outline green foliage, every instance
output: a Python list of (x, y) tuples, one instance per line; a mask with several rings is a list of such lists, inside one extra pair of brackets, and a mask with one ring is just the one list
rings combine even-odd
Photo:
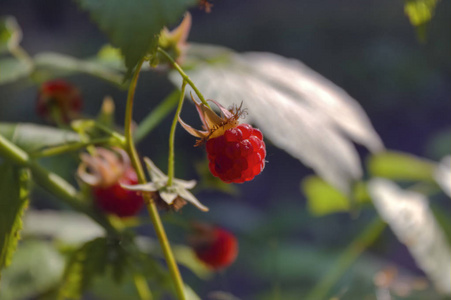
[(29, 64), (28, 64), (23, 61), (10, 57), (0, 59), (0, 85), (10, 83), (20, 79), (26, 78), (30, 75), (32, 70)]
[(353, 191), (353, 199), (351, 199), (344, 194), (343, 193), (320, 178), (316, 176), (309, 176), (304, 179), (301, 184), (301, 188), (306, 196), (307, 198), (309, 211), (314, 215), (321, 216), (336, 212), (349, 211), (353, 200), (357, 201), (359, 203), (369, 202), (369, 197), (364, 184), (360, 182), (355, 185)]
[[(50, 52), (38, 53), (34, 58), (34, 62), (38, 68), (38, 72), (48, 80), (54, 77), (66, 76), (72, 73), (81, 72), (105, 80), (121, 87), (122, 83), (122, 73), (118, 72), (118, 70), (111, 67), (99, 60), (80, 59), (67, 55)], [(48, 69), (48, 74), (44, 73)]]
[(107, 246), (107, 242), (105, 238), (98, 238), (88, 242), (74, 252), (65, 270), (63, 280), (59, 290), (59, 299), (80, 299), (84, 292), (90, 285), (94, 277), (104, 274), (106, 269), (108, 256), (107, 253), (108, 249)]
[(374, 155), (368, 160), (367, 165), (369, 173), (375, 177), (382, 177), (395, 180), (414, 181), (433, 181), (433, 175), (435, 168), (435, 164), (432, 162), (422, 158), (417, 157), (407, 153), (388, 151)]
[(97, 24), (108, 36), (114, 46), (120, 48), (125, 60), (126, 66), (130, 72), (145, 55), (154, 53), (158, 44), (158, 36), (163, 27), (175, 23), (183, 14), (188, 7), (195, 4), (197, 0), (131, 0), (127, 1), (115, 0), (76, 0), (83, 9), (89, 12), (91, 17)]
[(424, 41), (426, 37), (426, 29), (425, 25), (430, 22), (434, 14), (436, 6), (439, 0), (406, 0), (404, 8), (405, 12), (409, 18), (411, 24), (416, 27), (417, 31), (418, 38), (422, 41)]
[(24, 240), (19, 246), (12, 260), (12, 264), (2, 272), (2, 279), (0, 283), (0, 300), (7, 300), (29, 299), (39, 294), (46, 292), (54, 287), (61, 279), (64, 269), (64, 259), (61, 255), (50, 242), (39, 240)]
[(21, 40), (21, 36), (22, 36), (20, 28), (15, 18), (11, 16), (5, 16), (0, 18), (0, 54), (6, 52), (10, 51), (18, 46)]
[(0, 189), (1, 193), (0, 198), (0, 270), (9, 265), (20, 238), (20, 231), (22, 228), (22, 216), (28, 204), (28, 175), (26, 171), (15, 167), (4, 162), (0, 167)]
[(30, 124), (26, 123), (0, 123), (0, 134), (15, 144), (26, 152), (32, 152), (40, 150), (45, 147), (50, 147), (73, 142), (80, 142), (80, 138), (76, 133), (66, 130), (54, 128), (54, 127)]

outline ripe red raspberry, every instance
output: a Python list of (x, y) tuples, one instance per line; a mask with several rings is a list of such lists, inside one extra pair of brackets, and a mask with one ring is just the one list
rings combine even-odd
[(77, 117), (82, 107), (82, 99), (78, 89), (71, 84), (63, 80), (55, 80), (46, 82), (41, 86), (38, 97), (36, 107), (37, 113), (47, 120), (55, 122), (61, 121), (62, 122), (67, 123)]
[(129, 217), (135, 215), (140, 211), (144, 204), (142, 196), (135, 191), (131, 191), (123, 188), (121, 184), (133, 185), (138, 184), (138, 179), (134, 169), (128, 169), (118, 181), (112, 185), (107, 187), (97, 187), (93, 188), (93, 193), (95, 197), (96, 205), (104, 211), (122, 217)]
[(210, 268), (214, 270), (222, 269), (227, 267), (235, 261), (238, 254), (238, 243), (236, 237), (228, 231), (222, 228), (200, 223), (195, 223), (193, 226), (196, 233), (189, 238), (189, 242), (192, 246), (197, 257), (202, 261)]
[(203, 124), (203, 131), (195, 129), (185, 123), (179, 118), (180, 124), (191, 134), (201, 139), (195, 145), (199, 145), (205, 142), (209, 161), (209, 168), (212, 174), (227, 183), (241, 183), (251, 180), (263, 170), (265, 163), (266, 151), (262, 133), (248, 124), (239, 124), (238, 119), (244, 112), (241, 107), (228, 110), (215, 101), (209, 100), (216, 104), (221, 112), (221, 116), (219, 116), (205, 104), (200, 104), (192, 99), (196, 106), (198, 112)]
[(247, 124), (241, 124), (236, 127), (226, 130), (224, 134), (216, 138), (209, 139), (206, 143), (207, 154), (209, 161), (209, 169), (213, 175), (228, 183), (232, 182), (241, 183), (251, 180), (262, 171), (265, 165), (265, 160), (266, 152), (262, 134), (260, 131)]
[(82, 163), (79, 165), (77, 173), (80, 179), (90, 186), (91, 186), (95, 204), (104, 211), (122, 217), (128, 217), (137, 214), (144, 204), (144, 201), (139, 192), (126, 189), (121, 185), (136, 185), (138, 181), (137, 175), (131, 166), (129, 158), (125, 151), (121, 149), (116, 149), (113, 151), (103, 148), (96, 148), (92, 155), (85, 153), (81, 154), (81, 159)]

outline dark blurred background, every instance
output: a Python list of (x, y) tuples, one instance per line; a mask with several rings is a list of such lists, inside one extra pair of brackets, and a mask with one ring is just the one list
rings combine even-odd
[[(451, 150), (451, 17), (451, 1), (440, 2), (427, 32), (427, 42), (420, 43), (404, 11), (404, 1), (313, 0), (245, 0), (214, 1), (210, 15), (196, 8), (191, 10), (194, 19), (189, 41), (226, 46), (240, 52), (249, 51), (271, 52), (300, 60), (344, 89), (362, 105), (388, 149), (404, 151), (438, 161)], [(239, 238), (241, 251), (237, 262), (222, 274), (205, 283), (183, 269), (186, 280), (203, 297), (213, 290), (225, 290), (243, 299), (267, 299), (280, 288), (284, 299), (302, 299), (301, 295), (323, 276), (340, 251), (344, 249), (375, 213), (372, 209), (364, 210), (356, 219), (345, 213), (318, 218), (308, 214), (299, 185), (302, 178), (313, 172), (287, 154), (269, 144), (266, 170), (252, 182), (237, 186), (238, 196), (202, 190), (197, 197), (212, 210), (209, 214), (201, 214), (192, 207), (168, 218), (196, 219), (212, 221), (235, 232)], [(44, 51), (53, 51), (80, 57), (93, 56), (108, 40), (73, 2), (57, 0), (0, 0), (0, 15), (14, 15), (23, 30), (23, 47), (32, 54)], [(18, 83), (0, 87), (0, 121), (43, 123), (35, 113), (34, 107), (38, 86), (28, 83)], [(126, 93), (103, 81), (82, 74), (68, 78), (80, 88), (85, 100), (85, 114), (95, 116), (105, 95), (112, 95), (117, 105), (116, 117), (120, 125), (123, 121)], [(369, 251), (364, 263), (370, 266), (394, 263), (418, 275), (422, 274), (404, 246), (388, 230)], [(137, 92), (135, 121), (141, 120), (174, 88), (164, 74), (148, 72), (141, 77)], [(177, 131), (176, 176), (183, 179), (198, 178), (194, 165), (205, 161), (204, 152), (191, 146), (194, 140), (182, 130)], [(170, 117), (138, 147), (142, 154), (151, 157), (161, 167), (165, 166)], [(348, 288), (357, 290), (368, 288), (364, 293), (371, 293), (371, 280), (359, 285), (358, 270), (353, 269), (343, 279)], [(169, 223), (170, 235), (175, 242), (184, 242), (183, 234)], [(196, 120), (194, 110), (187, 106), (184, 111), (187, 121)], [(37, 199), (37, 207), (55, 207), (44, 199)], [(367, 153), (360, 149), (363, 158)]]

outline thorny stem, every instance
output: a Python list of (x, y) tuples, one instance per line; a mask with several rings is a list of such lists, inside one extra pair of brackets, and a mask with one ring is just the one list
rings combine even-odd
[(177, 63), (166, 51), (159, 47), (157, 51), (163, 55), (174, 68), (178, 71), (181, 76), (193, 89), (203, 104), (210, 108), (210, 106), (205, 99), (201, 93), (195, 85), (190, 78)]
[(171, 186), (173, 181), (174, 175), (174, 152), (175, 134), (176, 126), (178, 121), (178, 117), (182, 108), (185, 95), (185, 90), (186, 84), (187, 84), (185, 80), (183, 80), (180, 97), (179, 103), (173, 120), (170, 132), (169, 141), (169, 145), (168, 166), (168, 181), (166, 185)]
[(344, 251), (329, 271), (321, 281), (315, 285), (305, 299), (310, 300), (325, 299), (329, 293), (341, 276), (366, 248), (376, 241), (387, 225), (378, 216), (370, 223), (364, 229)]
[(119, 233), (103, 214), (98, 213), (81, 200), (75, 188), (62, 178), (56, 174), (45, 169), (31, 159), (27, 153), (5, 138), (0, 134), (0, 156), (1, 156), (10, 160), (15, 164), (30, 169), (34, 181), (40, 186), (54, 195), (61, 199), (67, 204), (76, 210), (84, 213), (90, 217), (104, 228), (110, 235), (116, 235)]
[[(183, 281), (174, 257), (166, 234), (161, 220), (155, 203), (149, 194), (144, 194), (147, 209), (159, 241), (167, 263), (170, 274), (174, 283), (177, 295), (180, 300), (185, 300), (184, 286)], [(126, 149), (130, 157), (133, 166), (137, 174), (139, 182), (142, 184), (146, 184), (146, 179), (143, 168), (140, 162), (133, 140), (132, 130), (131, 126), (132, 124), (133, 104), (135, 91), (139, 75), (144, 59), (142, 59), (137, 66), (130, 83), (127, 98), (125, 121), (125, 140)]]

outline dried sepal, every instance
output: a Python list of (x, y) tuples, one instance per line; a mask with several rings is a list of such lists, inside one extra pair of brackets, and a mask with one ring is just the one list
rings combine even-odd
[(95, 148), (95, 153), (91, 155), (83, 152), (80, 156), (82, 163), (78, 166), (77, 175), (82, 181), (91, 186), (100, 187), (107, 187), (115, 184), (131, 166), (129, 158), (124, 150), (115, 148), (114, 151), (98, 147), (100, 148)]
[(187, 190), (194, 188), (197, 182), (193, 180), (189, 181), (174, 179), (172, 185), (168, 187), (168, 176), (163, 173), (147, 156), (144, 160), (146, 164), (151, 181), (149, 183), (137, 185), (121, 185), (128, 190), (138, 191), (144, 193), (151, 193), (152, 197), (160, 207), (178, 210), (188, 202), (190, 202), (202, 211), (208, 211), (207, 207), (200, 203), (198, 199), (191, 193)]
[(202, 123), (202, 130), (195, 129), (186, 123), (178, 115), (178, 121), (185, 130), (192, 135), (200, 139), (196, 142), (196, 146), (198, 146), (210, 139), (223, 135), (225, 131), (239, 125), (238, 119), (245, 113), (241, 106), (230, 109), (227, 109), (215, 100), (206, 100), (213, 103), (219, 108), (221, 115), (217, 115), (210, 107), (202, 103), (198, 103), (191, 94), (191, 98), (196, 108)]

